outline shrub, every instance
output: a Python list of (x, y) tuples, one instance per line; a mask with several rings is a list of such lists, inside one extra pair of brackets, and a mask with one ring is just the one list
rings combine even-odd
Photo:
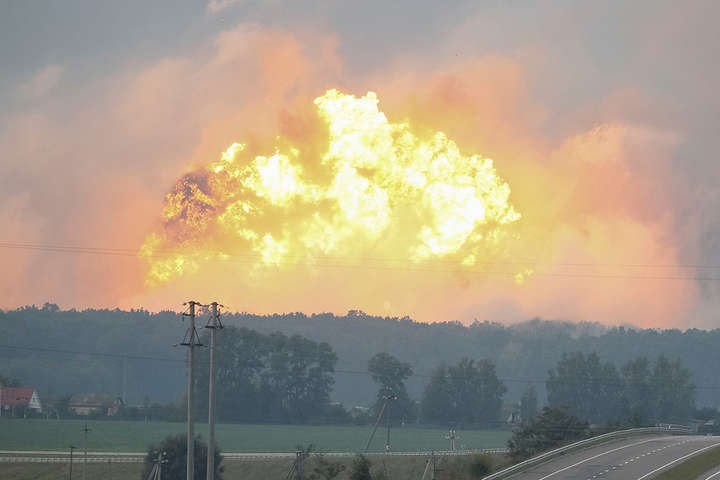
[(371, 462), (363, 455), (359, 454), (353, 461), (350, 473), (350, 480), (373, 480), (370, 472)]
[(490, 473), (492, 469), (492, 460), (489, 456), (485, 455), (476, 455), (471, 458), (468, 466), (469, 474), (472, 479), (479, 479)]
[[(162, 466), (162, 480), (173, 480), (186, 478), (187, 474), (186, 463), (187, 447), (186, 434), (181, 434), (167, 437), (157, 445), (151, 445), (148, 449), (145, 459), (145, 467), (141, 479), (145, 480), (151, 472), (160, 452), (164, 453), (164, 462)], [(207, 444), (197, 436), (194, 441), (194, 475), (196, 479), (205, 478), (207, 466), (207, 455), (208, 451)], [(224, 469), (221, 465), (222, 458), (216, 444), (214, 453), (215, 479), (222, 480), (221, 475)]]

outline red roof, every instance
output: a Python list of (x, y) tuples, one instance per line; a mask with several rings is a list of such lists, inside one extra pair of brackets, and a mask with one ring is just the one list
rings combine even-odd
[(36, 389), (25, 387), (19, 388), (9, 387), (0, 387), (0, 405), (19, 406), (27, 407)]

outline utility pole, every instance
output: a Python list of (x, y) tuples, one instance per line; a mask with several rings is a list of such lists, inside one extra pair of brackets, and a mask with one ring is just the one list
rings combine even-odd
[(391, 417), (391, 404), (388, 398), (388, 404), (386, 420), (386, 427), (387, 431), (386, 442), (385, 448), (386, 454), (390, 452), (390, 439)]
[(69, 446), (70, 450), (70, 461), (69, 476), (69, 480), (72, 480), (73, 459), (73, 452), (76, 447), (72, 445)]
[(377, 429), (380, 421), (384, 412), (387, 407), (387, 399), (383, 404), (383, 405), (379, 413), (371, 433), (364, 448), (364, 452), (367, 453), (367, 452), (376, 432)]
[(295, 475), (295, 480), (304, 480), (304, 462), (306, 454), (304, 451), (300, 450), (296, 452)]
[(191, 301), (187, 303), (189, 306), (189, 313), (184, 315), (190, 317), (190, 324), (186, 333), (184, 340), (181, 344), (188, 347), (188, 377), (187, 400), (187, 461), (186, 465), (187, 471), (187, 480), (194, 480), (194, 405), (195, 347), (201, 346), (195, 326), (195, 319), (196, 315), (195, 306), (201, 306), (200, 302)]
[(454, 427), (449, 430), (449, 434), (444, 437), (449, 440), (450, 440), (451, 451), (455, 451), (456, 440), (460, 438), (456, 433), (456, 431)]
[(392, 389), (388, 387), (386, 390), (387, 393), (382, 397), (384, 401), (381, 409), (378, 415), (371, 434), (368, 439), (363, 452), (367, 452), (382, 418), (383, 414), (386, 410), (388, 411), (386, 419), (387, 425), (386, 453), (390, 451), (390, 402), (393, 400), (397, 400), (398, 397), (393, 393)]
[(168, 462), (165, 458), (166, 452), (161, 452), (163, 453), (158, 453), (157, 466), (156, 480), (162, 480), (162, 464)]
[(154, 462), (154, 465), (146, 480), (162, 480), (162, 464), (168, 462), (165, 458), (166, 452), (158, 452), (158, 456)]
[(212, 309), (210, 318), (205, 328), (210, 329), (209, 374), (209, 390), (208, 413), (209, 434), (207, 460), (206, 480), (214, 480), (214, 470), (215, 434), (214, 389), (215, 385), (214, 362), (215, 331), (223, 328), (218, 310), (219, 305), (218, 302), (211, 302)]
[(83, 467), (82, 480), (86, 480), (87, 458), (87, 435), (90, 430), (87, 426), (87, 423), (85, 423), (83, 431), (84, 435), (84, 440), (83, 444), (84, 452)]
[(122, 395), (122, 399), (123, 407), (127, 405), (126, 393), (127, 387), (127, 356), (123, 356), (123, 361), (122, 365), (123, 373)]
[(438, 471), (442, 471), (439, 469), (437, 469), (437, 457), (434, 450), (431, 452), (431, 456), (427, 460), (426, 464), (425, 469), (421, 478), (421, 480), (424, 480), (427, 474), (432, 466), (431, 480), (436, 480), (436, 475)]

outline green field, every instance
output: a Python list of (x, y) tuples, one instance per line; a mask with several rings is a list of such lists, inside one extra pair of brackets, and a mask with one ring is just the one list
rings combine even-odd
[[(353, 452), (362, 450), (372, 430), (371, 426), (252, 425), (220, 424), (216, 426), (216, 438), (222, 450), (228, 452), (293, 452), (296, 446), (312, 444), (317, 451), (334, 452)], [(0, 450), (66, 450), (69, 445), (82, 446), (84, 422), (79, 420), (52, 420), (16, 419), (12, 420), (0, 420)], [(186, 432), (184, 423), (113, 421), (88, 421), (88, 449), (93, 451), (144, 452), (150, 444), (155, 443), (169, 435)], [(391, 430), (391, 443), (393, 451), (414, 451), (449, 450), (449, 442), (444, 437), (447, 431), (443, 429), (415, 427), (398, 427)], [(464, 449), (504, 448), (511, 433), (506, 431), (477, 430), (473, 431), (458, 431), (457, 447)], [(379, 428), (369, 451), (383, 451), (386, 431)], [(197, 424), (196, 433), (207, 439), (207, 424)]]

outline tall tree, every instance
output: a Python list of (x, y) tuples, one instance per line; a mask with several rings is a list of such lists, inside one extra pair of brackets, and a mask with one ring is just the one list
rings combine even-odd
[(278, 393), (283, 409), (291, 418), (301, 421), (306, 420), (321, 411), (323, 407), (330, 402), (330, 394), (334, 380), (333, 373), (337, 357), (330, 346), (326, 343), (316, 343), (297, 334), (289, 338), (284, 338), (280, 343), (281, 358), (285, 361), (284, 365), (273, 364), (274, 369), (270, 371), (271, 375), (276, 375), (280, 389)]
[(520, 403), (520, 415), (522, 423), (527, 423), (538, 414), (538, 401), (536, 389), (534, 385), (529, 385), (523, 392)]
[(655, 413), (656, 421), (663, 422), (683, 422), (688, 419), (695, 406), (695, 386), (691, 380), (690, 372), (681, 366), (679, 360), (673, 361), (668, 360), (664, 355), (660, 355), (655, 362), (650, 383), (653, 388), (656, 401), (656, 409)]
[[(288, 337), (281, 333), (266, 335), (244, 328), (228, 327), (218, 338), (216, 345), (216, 392), (218, 418), (233, 421), (265, 421), (304, 422), (323, 416), (330, 403), (330, 395), (334, 381), (334, 368), (338, 358), (328, 343), (318, 343), (298, 335)], [(201, 369), (198, 382), (198, 403), (203, 410), (207, 408), (207, 371)]]
[(449, 407), (451, 395), (451, 385), (448, 377), (446, 364), (441, 364), (432, 372), (431, 377), (424, 390), (421, 405), (421, 415), (424, 422), (435, 422), (444, 423), (453, 422), (452, 413)]
[(448, 421), (487, 425), (499, 419), (502, 402), (502, 397), (507, 390), (496, 374), (494, 364), (488, 360), (475, 361), (464, 357), (458, 364), (446, 368), (442, 366), (435, 371), (426, 389), (423, 399), (423, 411), (426, 415), (425, 420), (437, 422), (442, 421)]
[(1, 386), (10, 387), (20, 387), (21, 385), (19, 380), (12, 378), (7, 377), (1, 374), (0, 375), (0, 388)]
[(568, 413), (563, 407), (545, 407), (540, 414), (518, 429), (514, 430), (512, 437), (508, 442), (509, 454), (516, 460), (521, 460), (551, 449), (583, 438), (587, 436), (589, 427), (587, 423)]
[(628, 419), (637, 426), (647, 425), (654, 422), (654, 409), (655, 397), (653, 393), (653, 388), (650, 382), (650, 363), (646, 357), (639, 357), (629, 361), (622, 367), (621, 372), (623, 387), (623, 393), (622, 397), (624, 410)]
[(585, 356), (581, 351), (572, 353), (564, 353), (555, 368), (549, 370), (546, 385), (548, 393), (548, 403), (552, 406), (566, 407), (569, 413), (580, 418), (596, 422), (604, 422), (617, 416), (621, 408), (622, 383), (614, 365), (607, 363), (603, 364), (595, 353)]
[(401, 361), (386, 352), (381, 352), (373, 356), (368, 362), (368, 369), (372, 378), (379, 386), (373, 411), (378, 414), (389, 396), (389, 408), (391, 408), (393, 418), (405, 421), (413, 421), (416, 417), (416, 409), (414, 404), (410, 399), (404, 382), (413, 374), (410, 364)]

